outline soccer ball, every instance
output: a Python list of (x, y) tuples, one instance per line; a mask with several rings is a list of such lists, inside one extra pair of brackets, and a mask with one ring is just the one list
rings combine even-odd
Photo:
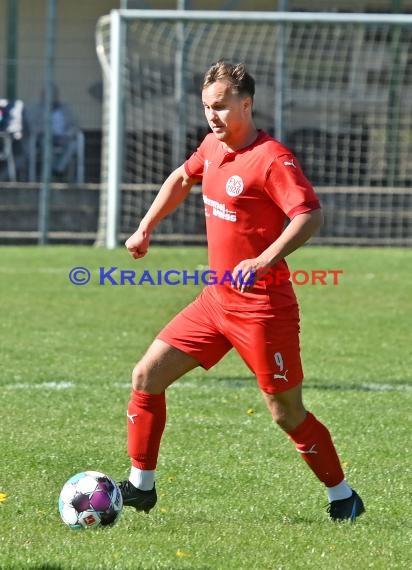
[(114, 524), (118, 519), (123, 507), (123, 502), (120, 490), (114, 481), (107, 475), (103, 473), (95, 471), (84, 471), (73, 476), (66, 482), (61, 491), (59, 498), (59, 509), (60, 515), (64, 523), (72, 529), (78, 529), (95, 528)]

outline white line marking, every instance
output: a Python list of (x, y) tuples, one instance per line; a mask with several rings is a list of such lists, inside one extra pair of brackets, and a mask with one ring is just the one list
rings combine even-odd
[(379, 392), (394, 391), (412, 391), (412, 384), (393, 384), (395, 385), (387, 384), (381, 384), (372, 383), (368, 384), (361, 384), (359, 389)]
[(66, 381), (60, 382), (43, 382), (38, 384), (34, 383), (23, 383), (19, 382), (10, 384), (4, 386), (5, 389), (10, 390), (31, 390), (35, 389), (42, 390), (54, 390), (58, 391), (61, 390), (65, 390), (73, 388), (76, 385), (72, 382)]

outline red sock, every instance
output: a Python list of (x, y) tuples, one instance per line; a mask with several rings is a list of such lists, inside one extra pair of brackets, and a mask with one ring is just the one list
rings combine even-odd
[(156, 468), (161, 438), (165, 427), (166, 419), (166, 406), (165, 393), (157, 395), (147, 393), (139, 391), (133, 389), (128, 406), (127, 416), (128, 420), (128, 453), (132, 461), (132, 465), (143, 470), (153, 470)]
[(344, 474), (340, 465), (340, 461), (328, 430), (323, 424), (316, 419), (314, 415), (308, 412), (304, 421), (294, 430), (288, 433), (288, 435), (295, 445), (296, 449), (301, 455), (320, 481), (321, 481), (328, 487), (332, 487), (338, 485), (344, 478)]

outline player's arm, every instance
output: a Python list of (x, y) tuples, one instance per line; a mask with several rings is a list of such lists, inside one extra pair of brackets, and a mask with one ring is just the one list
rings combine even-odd
[(322, 226), (323, 219), (321, 208), (296, 215), (290, 222), (278, 239), (274, 242), (256, 258), (257, 262), (264, 267), (271, 267), (279, 261), (300, 247)]
[(156, 197), (143, 219), (142, 219), (136, 232), (129, 237), (125, 244), (132, 257), (136, 259), (144, 256), (148, 250), (151, 233), (160, 221), (169, 214), (175, 210), (186, 197), (192, 187), (199, 180), (188, 175), (183, 165), (181, 165), (170, 174), (161, 187)]
[(244, 284), (250, 280), (252, 270), (255, 274), (260, 269), (269, 268), (288, 255), (300, 247), (322, 226), (323, 219), (321, 208), (298, 214), (292, 219), (281, 235), (258, 256), (254, 259), (246, 259), (239, 263), (234, 269), (232, 274), (235, 281), (241, 272), (243, 284), (239, 282), (236, 283), (237, 288), (242, 291), (252, 288), (252, 285), (248, 287)]

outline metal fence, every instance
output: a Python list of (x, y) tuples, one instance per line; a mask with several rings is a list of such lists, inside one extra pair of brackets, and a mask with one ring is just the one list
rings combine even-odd
[[(293, 149), (323, 201), (327, 221), (318, 239), (319, 243), (410, 244), (412, 239), (410, 186), (412, 181), (412, 16), (388, 15), (269, 12), (204, 12), (139, 10), (113, 12), (111, 16), (100, 20), (97, 32), (97, 42), (105, 79), (105, 111), (103, 126), (106, 134), (99, 238), (111, 247), (134, 230), (137, 220), (142, 217), (164, 177), (194, 149), (207, 130), (201, 104), (199, 86), (202, 73), (214, 61), (222, 57), (244, 61), (257, 82), (256, 123)], [(174, 215), (161, 223), (155, 236), (158, 241), (195, 242), (204, 240), (203, 207), (201, 196), (195, 192)]]

